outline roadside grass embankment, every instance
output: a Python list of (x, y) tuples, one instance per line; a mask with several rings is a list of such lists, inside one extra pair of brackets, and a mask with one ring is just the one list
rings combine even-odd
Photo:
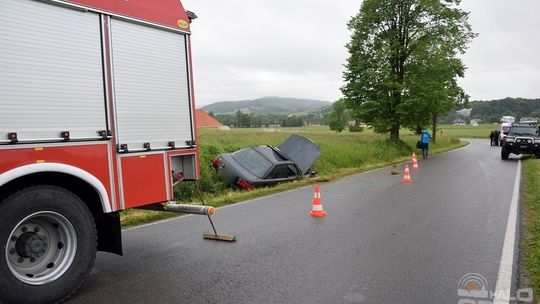
[(526, 159), (522, 163), (523, 167), (522, 174), (521, 215), (522, 238), (520, 243), (521, 249), (521, 275), (519, 288), (532, 288), (535, 299), (540, 298), (540, 160), (531, 157)]
[(489, 140), (489, 135), (492, 130), (500, 130), (500, 124), (479, 124), (478, 126), (466, 125), (442, 125), (438, 127), (438, 134), (442, 133), (447, 136), (452, 136), (458, 138), (484, 138)]
[[(321, 183), (331, 181), (341, 177), (374, 169), (409, 160), (413, 151), (420, 152), (414, 148), (419, 136), (408, 131), (403, 130), (401, 134), (401, 142), (390, 141), (387, 134), (377, 134), (368, 129), (361, 132), (350, 132), (346, 131), (339, 133), (330, 130), (325, 126), (320, 127), (261, 129), (250, 129), (246, 128), (223, 131), (212, 129), (200, 129), (198, 138), (200, 153), (201, 179), (199, 183), (206, 204), (217, 207), (315, 183)], [(299, 134), (309, 138), (320, 146), (322, 154), (312, 168), (318, 173), (314, 178), (304, 179), (278, 185), (274, 187), (259, 188), (251, 191), (244, 191), (225, 187), (219, 176), (212, 172), (210, 165), (215, 157), (222, 153), (233, 152), (244, 147), (271, 144), (277, 147), (285, 138), (294, 133)], [(122, 211), (122, 225), (126, 227), (158, 220), (178, 215), (174, 213), (132, 209)], [(434, 154), (460, 147), (466, 144), (454, 137), (444, 134), (437, 134), (437, 143), (430, 143), (430, 153)], [(193, 182), (184, 182), (177, 185), (174, 190), (176, 201), (200, 204)]]

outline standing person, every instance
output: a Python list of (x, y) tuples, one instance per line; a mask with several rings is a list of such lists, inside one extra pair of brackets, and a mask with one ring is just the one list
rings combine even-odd
[(495, 130), (494, 141), (495, 146), (499, 146), (500, 132), (499, 130)]
[(428, 153), (429, 143), (431, 139), (431, 136), (427, 130), (428, 129), (424, 129), (421, 134), (421, 138), (420, 139), (421, 143), (421, 147), (422, 151), (423, 159), (427, 159), (428, 157)]
[(494, 145), (496, 133), (495, 130), (492, 130), (490, 134), (490, 145), (492, 146)]

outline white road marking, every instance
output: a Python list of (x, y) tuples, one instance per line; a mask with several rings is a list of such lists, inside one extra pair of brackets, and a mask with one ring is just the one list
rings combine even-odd
[(521, 160), (519, 160), (515, 179), (513, 193), (508, 217), (503, 247), (495, 291), (495, 297), (493, 303), (504, 304), (510, 303), (513, 268), (516, 229), (517, 221), (517, 213), (519, 198), (519, 192), (521, 176)]

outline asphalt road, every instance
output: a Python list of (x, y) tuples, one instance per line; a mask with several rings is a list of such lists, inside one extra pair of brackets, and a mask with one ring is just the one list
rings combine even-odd
[(202, 233), (211, 229), (205, 217), (189, 216), (124, 231), (124, 257), (105, 253), (99, 254), (95, 267), (87, 282), (69, 303), (457, 303), (460, 298), (457, 293), (459, 278), (468, 273), (478, 273), (487, 279), (487, 291), (495, 289), (510, 204), (518, 162), (516, 156), (508, 161), (500, 160), (500, 147), (490, 147), (488, 140), (471, 140), (467, 147), (419, 161), (420, 171), (412, 173), (413, 184), (402, 184), (403, 165), (399, 166), (399, 175), (391, 175), (388, 168), (348, 177), (335, 182), (321, 185), (322, 205), (329, 215), (321, 219), (309, 217), (314, 188), (307, 187), (219, 209), (214, 217), (219, 232), (236, 234), (239, 240), (235, 243), (202, 240)]

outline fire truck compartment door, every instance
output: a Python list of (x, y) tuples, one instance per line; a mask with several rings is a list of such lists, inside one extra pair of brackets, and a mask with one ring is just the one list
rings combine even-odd
[(45, 3), (40, 1), (18, 0), (1, 1), (0, 19), (0, 139), (7, 139), (7, 133), (16, 132), (19, 140), (40, 140), (61, 139), (60, 132), (69, 131), (71, 139), (82, 138), (99, 138), (98, 131), (106, 129), (106, 121), (100, 26), (100, 20), (98, 14)]
[(118, 144), (127, 144), (129, 150), (143, 149), (143, 143), (150, 143), (151, 149), (167, 147), (169, 142), (174, 141), (178, 148), (187, 146), (186, 141), (193, 140), (193, 124), (189, 90), (186, 45), (186, 38), (184, 34), (169, 31), (117, 19), (112, 19), (111, 25), (114, 89), (118, 130)]
[(152, 203), (167, 201), (167, 192), (168, 174), (165, 174), (164, 158), (163, 154), (151, 154), (149, 155), (143, 155), (122, 157), (121, 160), (123, 191), (123, 196), (125, 208), (131, 208)]

